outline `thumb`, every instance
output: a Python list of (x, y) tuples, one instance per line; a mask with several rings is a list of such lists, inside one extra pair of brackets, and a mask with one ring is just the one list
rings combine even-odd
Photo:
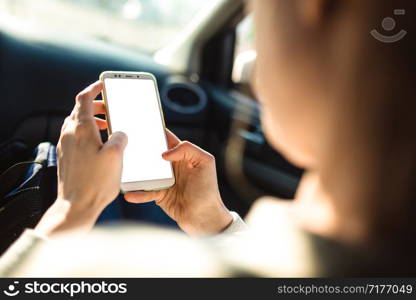
[(161, 197), (161, 191), (136, 191), (132, 192), (128, 192), (124, 194), (124, 197), (127, 202), (134, 203), (144, 203), (148, 202), (155, 201), (157, 202)]
[(181, 142), (175, 147), (167, 151), (162, 154), (163, 158), (167, 160), (172, 162), (183, 161), (189, 161), (193, 163), (208, 161), (214, 157), (209, 153), (205, 151), (197, 146), (187, 141)]
[(123, 153), (128, 141), (127, 135), (125, 133), (121, 132), (114, 132), (114, 133), (110, 135), (108, 140), (104, 145), (102, 150), (105, 152), (115, 152), (119, 154), (123, 154)]

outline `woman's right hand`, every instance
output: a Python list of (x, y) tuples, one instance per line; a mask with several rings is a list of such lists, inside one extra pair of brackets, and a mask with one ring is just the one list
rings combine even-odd
[(227, 227), (233, 220), (232, 216), (223, 203), (218, 188), (215, 163), (215, 158), (209, 153), (189, 142), (185, 141), (181, 141), (171, 132), (167, 129), (167, 134), (169, 150), (162, 154), (164, 159), (172, 162), (176, 180), (175, 185), (166, 190), (143, 192), (145, 191), (129, 192), (125, 194), (125, 199), (130, 202), (139, 203), (154, 201), (172, 218), (176, 221), (182, 230), (191, 235), (207, 235), (219, 233)]

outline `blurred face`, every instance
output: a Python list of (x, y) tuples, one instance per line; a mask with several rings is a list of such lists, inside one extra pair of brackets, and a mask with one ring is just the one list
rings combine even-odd
[[(264, 131), (270, 143), (293, 163), (304, 168), (313, 168), (316, 163), (319, 151), (319, 141), (324, 133), (324, 112), (325, 108), (321, 88), (326, 83), (323, 83), (323, 66), (318, 63), (320, 59), (316, 55), (319, 51), (314, 35), (314, 29), (304, 22), (302, 10), (307, 9), (306, 13), (312, 13), (308, 10), (314, 8), (302, 0), (256, 0), (252, 2), (255, 22), (257, 55), (255, 80), (255, 88), (262, 106), (262, 120)], [(315, 4), (316, 0), (305, 0)], [(305, 6), (301, 10), (299, 3)]]

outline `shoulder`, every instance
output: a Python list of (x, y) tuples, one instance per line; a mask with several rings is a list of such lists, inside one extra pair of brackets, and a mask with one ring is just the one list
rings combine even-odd
[(281, 226), (284, 222), (285, 227), (289, 225), (293, 225), (293, 222), (292, 215), (293, 217), (291, 201), (289, 200), (284, 200), (277, 198), (269, 196), (264, 196), (255, 201), (247, 215), (245, 219), (247, 223), (251, 228), (264, 227), (269, 227)]
[(229, 244), (225, 252), (228, 263), (244, 273), (252, 274), (262, 277), (309, 277), (317, 275), (317, 267), (313, 258), (311, 244), (306, 234), (293, 223), (291, 202), (272, 197), (263, 197), (256, 200), (245, 219), (249, 229), (243, 238), (236, 240), (234, 244)]

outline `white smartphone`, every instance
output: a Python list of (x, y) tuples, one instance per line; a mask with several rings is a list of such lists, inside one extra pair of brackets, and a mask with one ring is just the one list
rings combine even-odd
[(156, 79), (152, 74), (139, 72), (122, 72), (106, 71), (99, 76), (104, 85), (102, 94), (106, 109), (109, 135), (113, 132), (121, 131), (128, 135), (128, 144), (124, 153), (123, 168), (121, 182), (122, 192), (144, 190), (155, 190), (166, 189), (175, 184), (175, 178), (171, 163), (163, 159), (161, 155), (164, 151), (168, 150), (164, 119), (159, 96)]

